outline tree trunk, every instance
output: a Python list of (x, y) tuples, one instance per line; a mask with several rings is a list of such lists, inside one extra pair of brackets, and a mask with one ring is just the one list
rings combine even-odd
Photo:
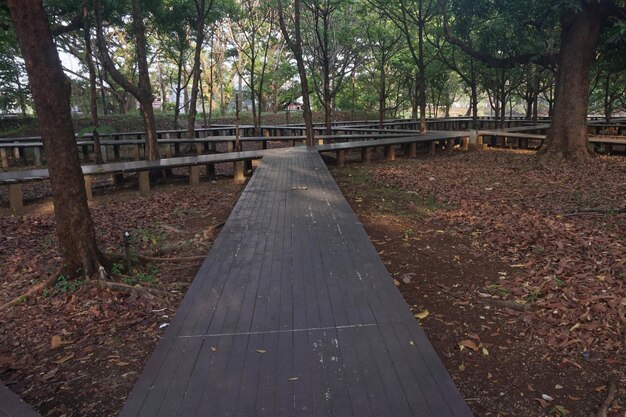
[(567, 159), (583, 159), (589, 156), (587, 130), (589, 79), (590, 67), (593, 61), (595, 52), (606, 15), (602, 4), (598, 2), (584, 3), (581, 11), (568, 13), (562, 17), (561, 45), (557, 75), (555, 99), (552, 123), (547, 136), (546, 146), (543, 152), (544, 156), (554, 156)]
[(90, 105), (91, 117), (91, 122), (94, 128), (92, 132), (93, 136), (94, 151), (97, 163), (102, 165), (103, 161), (101, 143), (98, 129), (99, 125), (97, 101), (97, 85), (96, 72), (93, 60), (91, 41), (90, 26), (88, 17), (88, 11), (87, 4), (83, 2), (84, 28), (85, 56), (89, 74)]
[(277, 0), (280, 27), (284, 38), (292, 52), (296, 61), (301, 84), (303, 103), (303, 116), (307, 140), (307, 146), (313, 146), (314, 137), (313, 120), (310, 103), (308, 80), (306, 70), (304, 63), (302, 48), (301, 25), (301, 0), (294, 0), (294, 40), (290, 37), (284, 17), (283, 5), (281, 0)]
[(385, 112), (386, 102), (386, 76), (385, 63), (384, 58), (381, 64), (380, 80), (379, 101), (379, 129), (383, 129), (384, 125)]
[(160, 154), (157, 139), (156, 124), (154, 114), (154, 110), (152, 106), (154, 99), (150, 80), (146, 46), (145, 29), (144, 21), (141, 6), (141, 0), (132, 0), (132, 21), (136, 43), (136, 48), (139, 82), (139, 94), (136, 98), (139, 102), (142, 115), (145, 124), (144, 128), (146, 137), (145, 139), (146, 143), (145, 147), (146, 159), (151, 160), (156, 160), (160, 159)]
[(205, 0), (201, 0), (199, 4), (197, 12), (199, 12), (197, 16), (198, 20), (196, 30), (196, 42), (194, 56), (192, 75), (192, 80), (191, 95), (189, 105), (189, 110), (187, 116), (187, 138), (195, 138), (195, 127), (197, 108), (198, 89), (200, 77), (200, 62), (202, 47), (204, 41), (205, 11), (206, 7)]
[(55, 155), (47, 161), (52, 189), (57, 233), (68, 271), (72, 275), (77, 274), (90, 275), (97, 271), (101, 261), (101, 255), (96, 243), (95, 232), (88, 207), (84, 181), (78, 157), (70, 108), (70, 82), (64, 75), (41, 0), (9, 0), (8, 4), (26, 66), (44, 145), (48, 155)]
[(177, 76), (176, 95), (175, 99), (174, 120), (174, 126), (177, 130), (178, 126), (178, 122), (180, 113), (180, 101), (181, 91), (182, 77), (183, 63), (184, 51), (182, 46), (179, 53), (179, 57), (177, 65)]

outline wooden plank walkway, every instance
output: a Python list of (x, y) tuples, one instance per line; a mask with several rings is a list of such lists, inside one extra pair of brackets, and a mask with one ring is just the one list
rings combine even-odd
[(40, 417), (40, 415), (36, 412), (27, 404), (0, 382), (0, 417)]
[(203, 416), (280, 417), (332, 416), (345, 417), (472, 416), (469, 409), (396, 288), (366, 233), (341, 193), (317, 151), (299, 148), (268, 152), (247, 186), (130, 395), (120, 416), (181, 417)]

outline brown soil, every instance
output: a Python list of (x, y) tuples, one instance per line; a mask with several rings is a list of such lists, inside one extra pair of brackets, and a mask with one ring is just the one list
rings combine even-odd
[[(344, 194), (361, 220), (400, 291), (425, 330), (439, 355), (476, 416), (543, 416), (547, 415), (594, 416), (606, 398), (610, 378), (616, 379), (621, 388), (608, 416), (624, 416), (626, 401), (626, 380), (624, 346), (606, 344), (577, 349), (550, 345), (542, 328), (555, 326), (541, 314), (543, 299), (515, 299), (514, 286), (533, 284), (532, 273), (509, 259), (512, 242), (505, 242), (509, 228), (523, 227), (530, 230), (542, 227), (541, 223), (520, 224), (505, 217), (506, 226), (493, 233), (487, 233), (488, 225), (483, 216), (491, 216), (499, 225), (504, 214), (490, 206), (489, 201), (514, 195), (529, 212), (536, 194), (525, 194), (520, 184), (534, 181), (509, 181), (497, 171), (515, 164), (512, 159), (532, 167), (535, 158), (529, 154), (498, 151), (490, 151), (483, 154), (452, 155), (391, 162), (377, 162), (369, 166), (357, 165), (332, 170)], [(472, 194), (472, 186), (460, 183), (468, 176), (482, 191), (495, 181), (504, 183), (498, 194), (480, 198)], [(624, 214), (581, 216), (583, 221), (624, 227)], [(553, 177), (553, 202), (574, 186), (567, 175)], [(473, 201), (477, 198), (485, 205), (485, 214), (477, 210), (465, 214), (474, 220), (474, 224), (458, 212), (463, 210), (461, 202)], [(607, 199), (624, 203), (624, 190), (605, 189), (598, 192), (615, 193)], [(602, 163), (623, 174), (624, 161), (607, 159)], [(606, 279), (623, 280), (624, 269), (616, 268)], [(594, 237), (593, 227), (581, 228), (582, 240)], [(606, 312), (619, 341), (620, 324)], [(419, 181), (439, 184), (426, 190), (415, 186)], [(560, 256), (547, 245), (543, 257)], [(566, 272), (558, 282), (569, 283)], [(524, 311), (527, 304), (540, 312)], [(584, 196), (594, 192), (592, 181), (587, 191)], [(571, 252), (576, 253), (573, 242), (568, 242)], [(579, 173), (582, 179), (591, 173), (587, 171)], [(588, 170), (598, 170), (595, 161)], [(440, 190), (447, 187), (452, 188), (448, 194)], [(571, 221), (579, 222), (578, 216), (571, 216)], [(613, 181), (621, 181), (620, 176), (612, 176)]]
[[(496, 151), (466, 154), (334, 169), (337, 180), (365, 226), (392, 275), (476, 416), (525, 416), (566, 415), (587, 417), (596, 412), (606, 397), (610, 378), (617, 379), (620, 389), (608, 416), (623, 416), (626, 404), (623, 335), (610, 300), (599, 303), (594, 297), (624, 297), (624, 215), (613, 209), (626, 202), (623, 184), (624, 163), (608, 157), (576, 170), (577, 182), (568, 170), (549, 172), (551, 193), (535, 187), (547, 177), (535, 173), (529, 154)], [(116, 415), (198, 268), (198, 263), (164, 263), (153, 266), (133, 265), (133, 272), (118, 271), (111, 279), (140, 285), (156, 295), (103, 289), (88, 282), (60, 282), (41, 295), (2, 312), (0, 319), (0, 379), (45, 416), (111, 416)], [(227, 179), (204, 183), (199, 188), (169, 184), (156, 187), (151, 197), (139, 197), (134, 189), (118, 191), (104, 186), (91, 207), (101, 247), (110, 252), (122, 252), (121, 232), (131, 230), (135, 252), (156, 253), (180, 244), (176, 250), (163, 256), (206, 255), (216, 234), (202, 232), (226, 219), (243, 187)], [(0, 304), (18, 296), (60, 266), (50, 205), (35, 188), (27, 216), (0, 216)], [(571, 320), (579, 307), (553, 304), (564, 296), (574, 297), (594, 312), (593, 319), (584, 316), (576, 329)], [(596, 334), (595, 343), (579, 342), (575, 332)], [(590, 238), (601, 244), (599, 249), (578, 247)], [(564, 257), (563, 250), (571, 252), (566, 266), (553, 261)], [(528, 236), (539, 230), (544, 234), (530, 243)], [(597, 172), (604, 187), (599, 189), (592, 178)], [(580, 209), (594, 207), (599, 213), (581, 213)], [(519, 311), (531, 304), (535, 311)], [(550, 268), (562, 269), (556, 277)], [(543, 283), (545, 276), (551, 276), (549, 285)]]

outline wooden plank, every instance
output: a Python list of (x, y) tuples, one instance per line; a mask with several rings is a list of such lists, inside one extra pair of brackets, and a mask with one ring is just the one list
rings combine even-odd
[(40, 415), (20, 398), (0, 382), (0, 417), (40, 417)]
[(311, 416), (470, 416), (469, 412), (440, 362), (406, 306), (365, 233), (317, 152), (303, 149), (268, 152), (247, 186), (138, 382), (120, 416), (237, 416), (252, 415), (262, 417)]

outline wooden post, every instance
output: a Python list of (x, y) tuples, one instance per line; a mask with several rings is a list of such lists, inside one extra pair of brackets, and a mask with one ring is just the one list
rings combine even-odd
[(417, 143), (414, 142), (409, 144), (409, 157), (412, 158), (416, 158), (417, 156)]
[(9, 184), (9, 197), (10, 209), (14, 211), (14, 212), (18, 212), (22, 211), (24, 205), (23, 200), (22, 186), (21, 183), (15, 183), (13, 184)]
[(234, 142), (229, 142), (231, 141), (227, 142), (227, 152), (233, 152), (234, 148)]
[(134, 157), (135, 161), (139, 161), (140, 159), (140, 145), (136, 145), (134, 149)]
[(149, 196), (150, 194), (150, 186), (149, 171), (138, 171), (138, 176), (139, 188), (141, 195), (145, 196)]
[(393, 145), (385, 145), (384, 150), (385, 155), (385, 159), (388, 161), (394, 161), (395, 159), (395, 146)]
[(454, 146), (455, 139), (454, 138), (450, 138), (446, 140), (446, 150), (447, 152), (451, 152), (453, 150)]
[(34, 147), (33, 149), (35, 162), (35, 166), (42, 166), (41, 155), (41, 148), (37, 147)]
[(461, 150), (466, 151), (468, 151), (469, 147), (470, 140), (469, 137), (462, 137), (461, 140)]
[(102, 160), (103, 162), (107, 162), (108, 158), (107, 153), (107, 146), (105, 145), (101, 145), (100, 150), (101, 148), (101, 152)]
[(9, 165), (8, 158), (6, 150), (6, 148), (0, 148), (0, 153), (1, 165), (4, 170), (7, 171), (9, 170)]
[(362, 162), (367, 163), (371, 163), (372, 157), (372, 147), (362, 148)]
[(237, 181), (243, 181), (245, 177), (244, 176), (244, 165), (243, 161), (237, 161), (233, 163), (234, 179)]
[(84, 175), (84, 179), (86, 195), (88, 201), (92, 201), (93, 200), (92, 183), (92, 177), (89, 175)]
[(345, 166), (345, 150), (340, 150), (336, 151), (336, 158), (337, 164), (340, 168), (341, 167)]
[(430, 141), (429, 144), (429, 150), (428, 154), (431, 155), (435, 155), (436, 151), (436, 147), (437, 141)]
[(189, 184), (193, 186), (198, 186), (200, 183), (200, 166), (195, 165), (197, 166), (190, 166), (189, 169)]

